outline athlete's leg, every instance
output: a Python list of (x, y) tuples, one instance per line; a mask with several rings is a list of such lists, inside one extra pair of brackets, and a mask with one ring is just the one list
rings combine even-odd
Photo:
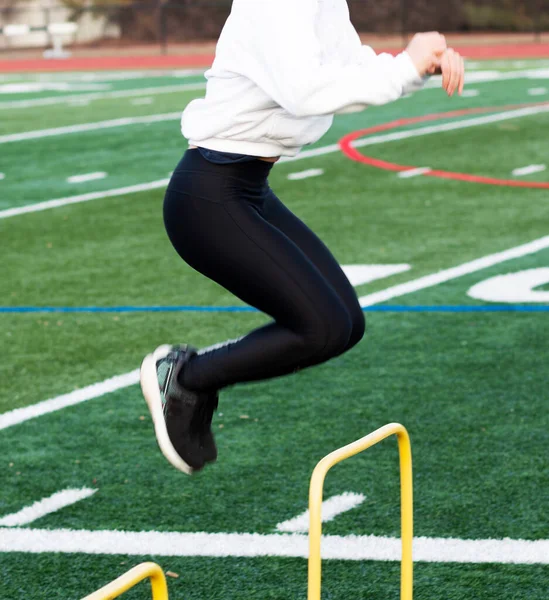
[(267, 220), (290, 238), (316, 266), (338, 294), (350, 314), (352, 322), (352, 332), (347, 347), (343, 349), (343, 353), (354, 346), (363, 338), (365, 331), (365, 318), (354, 289), (338, 262), (326, 246), (311, 229), (310, 229), (279, 200), (271, 189), (265, 206), (264, 215)]
[[(351, 317), (340, 296), (308, 257), (292, 240), (264, 218), (261, 213), (268, 194), (266, 179), (268, 167), (257, 161), (232, 169), (211, 165), (193, 153), (174, 173), (165, 199), (165, 222), (170, 239), (181, 257), (191, 266), (230, 291), (245, 302), (272, 316), (275, 321), (237, 341), (204, 351), (187, 363), (180, 380), (185, 387), (196, 390), (215, 390), (234, 383), (265, 379), (290, 373), (305, 366), (317, 364), (341, 353), (348, 347), (353, 329)], [(235, 172), (239, 177), (225, 176)]]

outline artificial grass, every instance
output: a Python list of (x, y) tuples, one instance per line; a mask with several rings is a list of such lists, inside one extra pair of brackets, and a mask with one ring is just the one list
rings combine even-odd
[[(171, 600), (286, 600), (306, 597), (306, 565), (305, 560), (270, 558), (238, 559), (234, 558), (214, 559), (195, 558), (179, 559), (158, 558), (160, 565), (179, 577), (167, 577)], [(32, 599), (64, 600), (68, 598), (79, 598), (102, 586), (138, 563), (135, 558), (123, 556), (39, 555), (5, 554), (0, 565), (0, 595), (16, 600)], [(518, 600), (525, 598), (532, 600), (546, 600), (547, 569), (541, 566), (491, 565), (417, 564), (415, 570), (415, 600), (479, 598), (486, 600)], [(324, 565), (323, 598), (330, 600), (343, 600), (363, 598), (379, 598), (396, 600), (399, 596), (399, 569), (397, 563), (386, 563), (326, 561)], [(143, 583), (122, 597), (133, 600), (150, 598), (150, 585)]]
[[(308, 479), (316, 461), (331, 450), (357, 439), (387, 422), (398, 421), (410, 428), (415, 464), (417, 535), (471, 538), (502, 537), (538, 539), (546, 535), (546, 504), (538, 493), (549, 484), (543, 456), (547, 442), (546, 391), (543, 350), (548, 328), (544, 315), (425, 315), (371, 315), (369, 338), (354, 351), (323, 366), (283, 379), (225, 390), (215, 422), (220, 452), (220, 462), (195, 478), (184, 478), (166, 463), (157, 450), (144, 402), (137, 386), (5, 430), (0, 441), (1, 454), (15, 466), (2, 470), (2, 513), (6, 514), (58, 490), (94, 484), (100, 489), (94, 497), (38, 521), (38, 526), (152, 530), (273, 532), (276, 524), (302, 512), (306, 506)], [(327, 481), (328, 496), (346, 491), (367, 493), (367, 503), (326, 525), (326, 533), (399, 535), (397, 445), (390, 441), (335, 469)], [(178, 504), (177, 512), (163, 511), (155, 499), (161, 496), (163, 504)], [(50, 361), (51, 372), (62, 373), (67, 368)], [(86, 362), (75, 349), (75, 362)], [(44, 470), (44, 465), (55, 465), (55, 471)], [(111, 337), (111, 348), (121, 343)], [(168, 318), (156, 321), (168, 325)]]
[[(35, 528), (53, 528), (274, 533), (276, 525), (306, 509), (308, 480), (314, 465), (324, 454), (390, 421), (402, 421), (411, 431), (414, 457), (416, 535), (478, 539), (485, 537), (539, 539), (547, 538), (547, 387), (545, 353), (548, 325), (545, 314), (371, 314), (367, 338), (356, 350), (325, 365), (288, 378), (225, 390), (214, 424), (220, 451), (220, 461), (192, 479), (175, 472), (159, 454), (138, 385), (1, 431), (0, 517), (65, 488), (88, 486), (99, 490), (94, 496), (36, 521)], [(404, 181), (335, 155), (274, 167), (271, 183), (282, 199), (324, 239), (344, 264), (410, 263), (413, 270), (360, 288), (361, 295), (546, 236), (544, 191), (488, 187), (422, 178)], [(161, 190), (0, 220), (4, 267), (0, 286), (4, 305), (237, 305), (231, 295), (184, 266), (168, 243), (161, 220)], [(143, 355), (162, 342), (189, 341), (201, 346), (238, 336), (266, 320), (257, 314), (139, 314), (0, 315), (4, 357), (0, 369), (0, 412), (25, 406), (137, 368)], [(81, 192), (167, 177), (185, 146), (175, 122), (5, 145), (1, 209)], [(547, 115), (510, 123), (519, 130), (495, 126), (464, 130), (366, 149), (387, 158), (491, 175), (504, 172), (518, 160), (541, 163), (540, 125)], [(161, 565), (181, 575), (171, 582), (172, 598), (284, 598), (305, 596), (306, 565), (303, 560), (264, 558), (243, 559), (159, 558)], [(78, 598), (107, 582), (140, 560), (136, 557), (3, 553), (0, 562), (0, 598)], [(337, 468), (327, 477), (326, 496), (349, 491), (366, 493), (366, 503), (325, 525), (326, 534), (399, 535), (398, 466), (395, 440), (390, 440)], [(416, 598), (545, 600), (547, 566), (418, 564)], [(391, 106), (337, 118), (333, 129), (318, 145), (333, 143), (348, 131), (398, 118), (463, 107), (488, 106), (533, 101), (525, 94), (532, 80), (480, 84), (481, 96), (449, 102), (439, 90), (429, 90)], [(175, 111), (196, 94), (157, 95), (152, 106), (130, 106), (128, 99), (95, 101), (88, 107), (52, 107), (10, 111), (8, 132), (125, 116)], [(398, 597), (398, 564), (330, 561), (325, 565), (325, 598)], [(400, 304), (471, 304), (468, 287), (493, 275), (546, 265), (547, 251), (542, 251), (396, 300)], [(64, 189), (64, 175), (104, 169), (114, 178), (87, 188)], [(312, 166), (325, 168), (326, 177), (290, 183), (286, 174)], [(126, 597), (149, 597), (146, 585)]]

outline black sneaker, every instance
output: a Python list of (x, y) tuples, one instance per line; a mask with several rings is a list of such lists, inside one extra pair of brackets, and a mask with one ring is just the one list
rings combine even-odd
[(201, 404), (200, 410), (197, 413), (197, 425), (201, 433), (201, 441), (203, 449), (203, 457), (206, 462), (214, 462), (217, 458), (217, 450), (214, 437), (211, 428), (213, 415), (218, 406), (218, 392), (208, 394), (207, 401)]
[(190, 474), (203, 468), (206, 462), (215, 460), (217, 453), (209, 425), (214, 410), (207, 394), (190, 391), (180, 385), (177, 378), (180, 371), (190, 358), (196, 354), (196, 350), (186, 345), (176, 346), (165, 345), (158, 348), (144, 359), (141, 369), (141, 386), (151, 414), (159, 447), (166, 458), (174, 467), (185, 473)]

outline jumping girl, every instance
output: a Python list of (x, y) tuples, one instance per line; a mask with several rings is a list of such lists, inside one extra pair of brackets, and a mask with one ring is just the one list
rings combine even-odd
[(442, 73), (444, 88), (449, 96), (463, 89), (464, 65), (462, 57), (446, 45), (445, 37), (437, 33), (417, 34), (404, 52), (396, 56), (376, 53), (362, 44), (350, 20), (346, 0), (233, 0), (232, 11), (218, 42), (215, 61), (207, 76), (206, 98), (191, 102), (182, 116), (182, 131), (190, 146), (173, 174), (165, 196), (164, 215), (166, 230), (175, 249), (187, 264), (272, 318), (272, 322), (242, 337), (198, 351), (189, 345), (161, 346), (143, 360), (141, 372), (141, 386), (151, 412), (160, 449), (173, 467), (190, 474), (218, 457), (211, 426), (219, 391), (230, 385), (282, 376), (327, 361), (353, 348), (364, 336), (365, 320), (354, 290), (338, 263), (323, 242), (280, 201), (269, 186), (268, 177), (274, 163), (282, 156), (296, 156), (303, 146), (318, 141), (332, 125), (334, 114), (386, 104), (421, 88), (428, 75)]

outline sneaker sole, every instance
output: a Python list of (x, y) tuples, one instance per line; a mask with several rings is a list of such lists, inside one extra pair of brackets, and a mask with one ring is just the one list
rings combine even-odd
[(154, 353), (146, 356), (141, 366), (140, 377), (141, 388), (149, 409), (153, 422), (158, 445), (163, 455), (173, 467), (189, 475), (193, 474), (194, 469), (185, 462), (176, 451), (170, 440), (164, 418), (162, 401), (160, 389), (158, 383), (156, 365), (157, 361), (167, 355), (171, 350), (171, 346), (165, 345), (156, 349)]

